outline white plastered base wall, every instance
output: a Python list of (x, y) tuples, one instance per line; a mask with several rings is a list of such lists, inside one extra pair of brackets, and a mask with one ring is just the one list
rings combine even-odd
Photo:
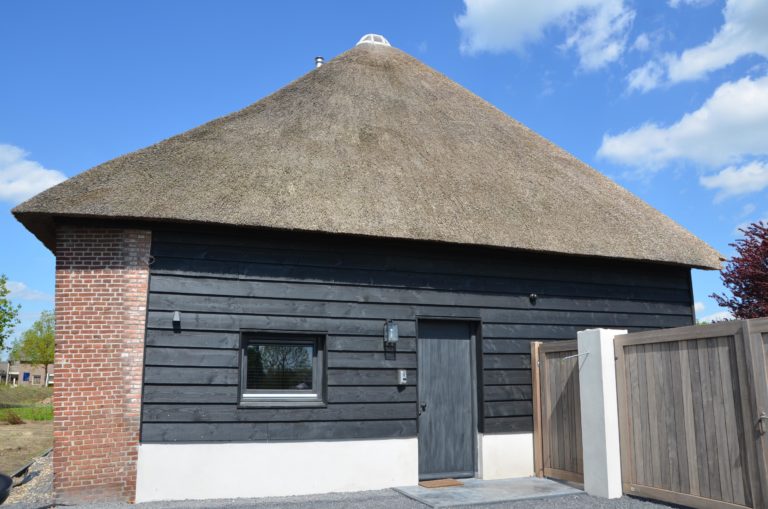
[(519, 477), (528, 477), (534, 475), (533, 435), (529, 433), (520, 433), (518, 434), (499, 434), (487, 435), (479, 434), (478, 439), (479, 448), (478, 453), (479, 477), (486, 480), (501, 479)]
[(137, 474), (136, 502), (167, 500), (184, 500), (281, 496), (383, 489), (389, 487), (418, 484), (418, 443), (416, 438), (401, 439), (298, 442), (195, 444), (143, 444), (139, 446)]

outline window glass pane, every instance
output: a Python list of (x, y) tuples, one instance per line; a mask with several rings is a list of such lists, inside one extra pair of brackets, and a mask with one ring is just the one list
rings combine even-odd
[(314, 344), (250, 343), (246, 349), (247, 362), (246, 389), (253, 390), (312, 390), (312, 367), (314, 352)]

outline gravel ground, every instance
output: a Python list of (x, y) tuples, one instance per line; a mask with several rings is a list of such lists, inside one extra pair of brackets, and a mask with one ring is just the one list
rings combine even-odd
[(23, 484), (15, 486), (12, 490), (10, 496), (3, 506), (3, 509), (7, 508), (21, 509), (45, 507), (49, 507), (52, 503), (53, 499), (52, 492), (52, 481), (53, 477), (52, 468), (51, 454), (36, 459), (26, 475), (22, 480)]
[[(83, 509), (124, 509), (131, 507), (138, 509), (244, 509), (248, 508), (271, 509), (356, 509), (360, 508), (381, 509), (427, 509), (428, 506), (412, 500), (392, 490), (382, 490), (344, 494), (336, 494), (263, 499), (249, 499), (206, 501), (162, 502), (148, 503), (131, 506), (124, 504), (109, 504), (78, 506)], [(498, 509), (659, 509), (673, 507), (664, 504), (627, 497), (616, 500), (605, 500), (583, 494), (527, 500), (517, 502), (467, 506), (454, 506), (458, 509), (464, 507)]]
[[(392, 490), (363, 492), (261, 499), (246, 499), (203, 501), (157, 502), (132, 505), (126, 504), (102, 504), (71, 506), (81, 509), (243, 509), (249, 508), (270, 509), (356, 509), (360, 508), (381, 509), (426, 509), (427, 506), (412, 500)], [(616, 500), (605, 500), (582, 494), (569, 496), (554, 497), (471, 507), (476, 508), (485, 507), (495, 509), (659, 509), (673, 507), (664, 504), (627, 497)], [(46, 503), (11, 504), (7, 509), (34, 509), (52, 506)]]
[[(393, 490), (380, 490), (363, 492), (271, 498), (165, 502), (155, 502), (132, 505), (122, 503), (94, 504), (65, 507), (84, 509), (241, 509), (249, 508), (272, 509), (425, 509), (429, 506), (413, 500)], [(486, 507), (496, 509), (659, 509), (673, 507), (665, 504), (628, 497), (616, 500), (607, 500), (581, 494), (565, 496), (553, 497), (470, 507), (477, 508)], [(25, 483), (14, 488), (8, 500), (1, 509), (37, 509), (66, 506), (52, 506), (52, 473), (51, 454), (36, 460), (27, 474)]]

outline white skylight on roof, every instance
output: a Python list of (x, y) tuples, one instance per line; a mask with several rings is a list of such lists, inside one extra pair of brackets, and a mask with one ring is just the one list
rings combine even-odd
[(388, 40), (381, 35), (375, 34), (365, 34), (359, 41), (356, 45), (365, 44), (371, 44), (378, 45), (391, 46)]

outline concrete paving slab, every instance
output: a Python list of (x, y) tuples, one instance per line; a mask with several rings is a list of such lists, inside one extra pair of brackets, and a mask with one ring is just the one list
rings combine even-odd
[(494, 504), (541, 498), (580, 494), (581, 491), (561, 483), (547, 479), (532, 477), (498, 480), (464, 479), (464, 486), (440, 488), (426, 488), (419, 486), (397, 487), (395, 490), (417, 501), (434, 508)]

